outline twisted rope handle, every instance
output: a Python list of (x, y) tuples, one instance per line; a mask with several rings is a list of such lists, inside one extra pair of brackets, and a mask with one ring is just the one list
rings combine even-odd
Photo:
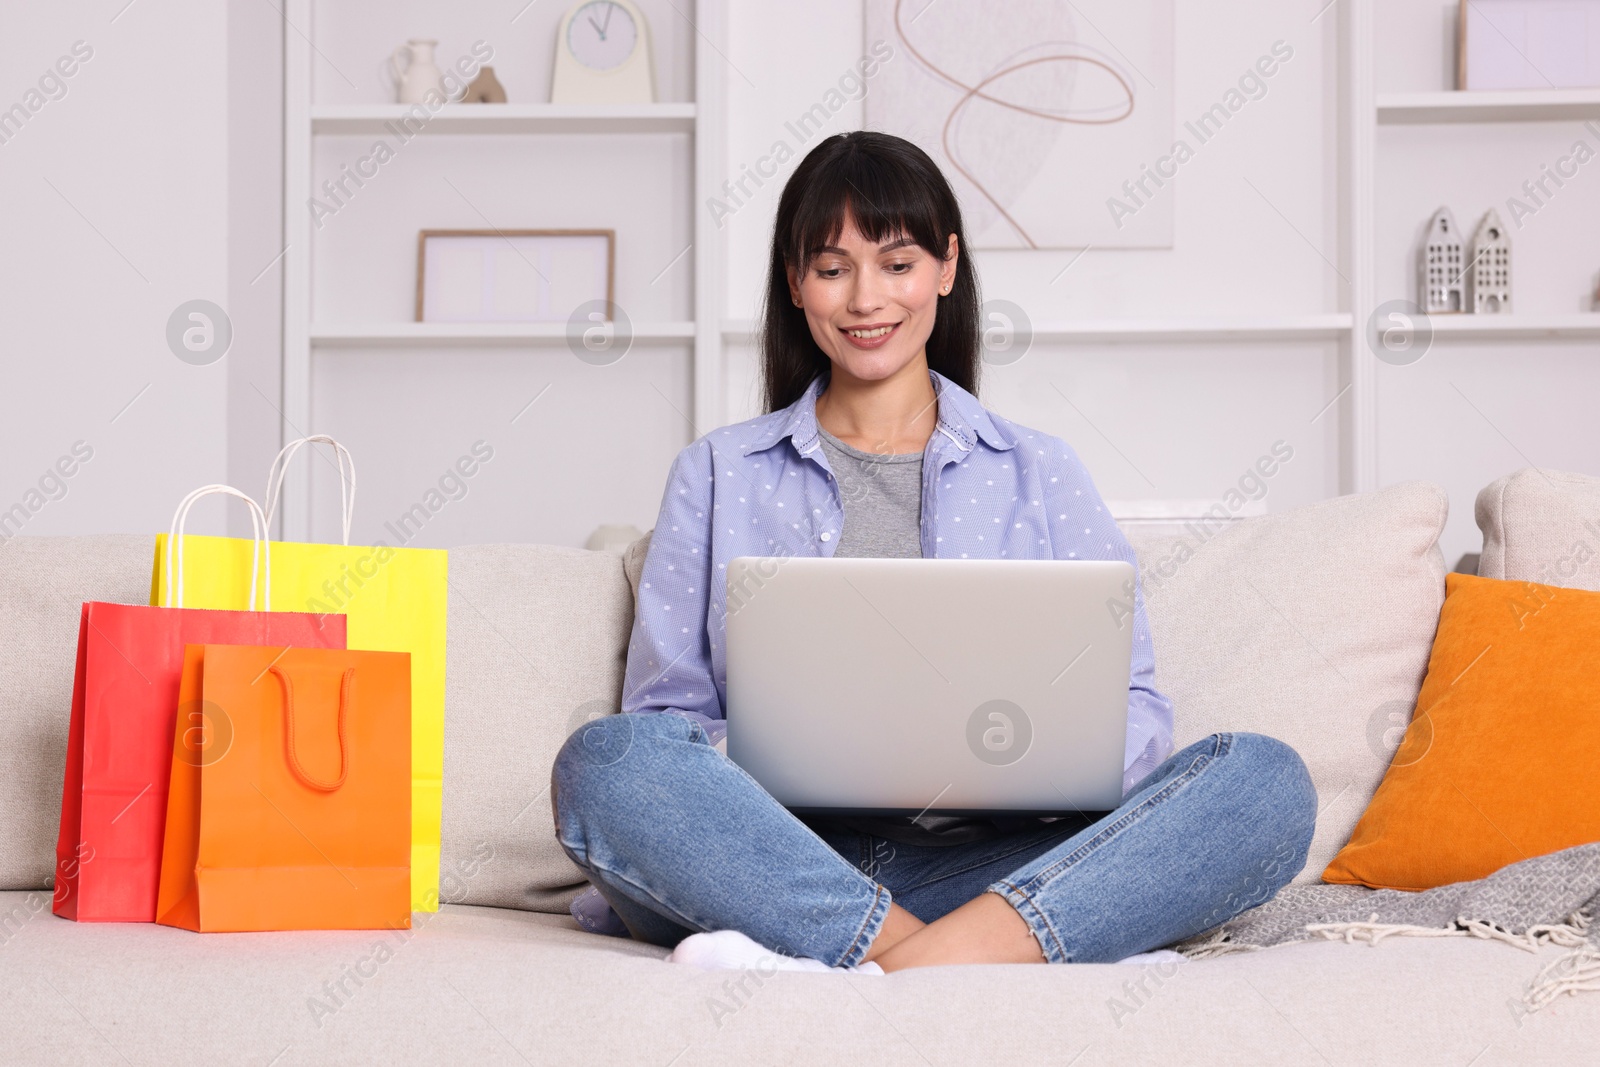
[(317, 780), (306, 771), (300, 762), (296, 751), (293, 698), (293, 687), (289, 676), (274, 663), (267, 669), (279, 679), (283, 688), (287, 756), (291, 771), (302, 783), (315, 790), (323, 792), (334, 792), (343, 785), (347, 777), (349, 766), (346, 726), (350, 692), (355, 672), (355, 667), (348, 668), (344, 673), (340, 689), (337, 730), (340, 754), (340, 775), (331, 783)]

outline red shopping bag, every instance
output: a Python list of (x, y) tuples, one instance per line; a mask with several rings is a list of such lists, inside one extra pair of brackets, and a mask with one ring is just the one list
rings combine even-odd
[[(186, 730), (212, 727), (202, 707), (179, 709), (178, 694), (186, 644), (233, 644), (344, 649), (347, 638), (344, 615), (166, 608), (90, 602), (83, 604), (58, 842), (54, 913), (78, 921), (154, 921), (166, 820), (166, 801), (175, 730), (181, 710)], [(181, 570), (181, 525), (188, 506), (204, 494), (223, 491), (249, 501), (260, 532), (266, 531), (259, 507), (238, 491), (211, 485), (185, 499), (168, 542), (177, 542)]]

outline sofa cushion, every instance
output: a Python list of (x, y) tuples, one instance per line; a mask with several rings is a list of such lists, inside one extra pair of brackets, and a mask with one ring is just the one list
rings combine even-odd
[(851, 1063), (924, 1064), (1446, 1064), (1591, 1063), (1600, 1017), (1600, 993), (1579, 993), (1528, 1014), (1521, 998), (1533, 976), (1571, 951), (1551, 945), (1535, 953), (1472, 937), (1393, 937), (1375, 946), (1323, 941), (1149, 967), (1103, 964), (930, 967), (882, 977), (776, 972), (760, 964), (742, 972), (704, 972), (660, 961), (666, 951), (630, 941), (583, 934), (568, 917), (453, 905), (415, 916), (412, 930), (201, 935), (151, 924), (74, 924), (50, 915), (48, 894), (0, 894), (0, 947), (6, 967), (4, 1060), (17, 1063), (400, 1063), (679, 1064)]
[(1475, 518), (1485, 537), (1478, 572), (1483, 577), (1528, 581), (1571, 588), (1600, 590), (1600, 477), (1528, 467), (1501, 478), (1481, 490), (1476, 499)]
[(549, 791), (551, 765), (562, 742), (583, 721), (619, 711), (627, 643), (632, 625), (633, 603), (621, 563), (614, 553), (541, 545), (482, 545), (451, 549), (440, 896), (447, 901), (562, 912), (585, 880), (555, 842)]
[(154, 552), (153, 536), (104, 535), (77, 537), (12, 537), (0, 542), (0, 730), (0, 889), (30, 889), (50, 886), (54, 868), (82, 602), (89, 600), (134, 604), (148, 604)]
[(1509, 864), (1600, 840), (1600, 780), (1593, 775), (1594, 755), (1600, 751), (1600, 671), (1592, 652), (1600, 643), (1600, 593), (1451, 573), (1446, 580), (1447, 593), (1414, 721), (1350, 839), (1323, 874), (1326, 881), (1407, 891), (1481, 879)]
[(1209, 538), (1201, 528), (1184, 537), (1141, 538), (1136, 528), (1130, 531), (1140, 567), (1156, 658), (1156, 685), (1174, 701), (1176, 748), (1216, 731), (1256, 731), (1274, 736), (1293, 746), (1306, 762), (1319, 796), (1319, 816), (1307, 863), (1294, 882), (1314, 883), (1349, 835), (1382, 778), (1417, 699), (1443, 601), (1446, 566), (1436, 543), (1447, 513), (1447, 495), (1437, 486), (1414, 481), (1371, 493), (1333, 498), (1286, 512), (1241, 520)]
[(623, 549), (622, 557), (625, 573), (629, 582), (631, 593), (636, 601), (643, 570), (653, 532), (653, 527)]

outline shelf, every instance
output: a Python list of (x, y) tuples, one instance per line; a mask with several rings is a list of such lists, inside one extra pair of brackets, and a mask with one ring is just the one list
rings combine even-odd
[[(397, 346), (441, 346), (445, 345), (496, 346), (563, 343), (567, 335), (566, 323), (401, 323), (311, 324), (310, 341), (320, 347)], [(637, 323), (633, 335), (634, 342), (691, 341), (696, 335), (693, 321)]]
[[(688, 133), (694, 130), (697, 106), (691, 102), (647, 105), (480, 104), (446, 105), (424, 120), (416, 115), (416, 105), (318, 105), (310, 108), (313, 134), (343, 135), (389, 134), (398, 137), (403, 129), (417, 134), (638, 133)], [(401, 122), (410, 116), (411, 122), (402, 128)]]
[(1035, 341), (1147, 342), (1325, 340), (1340, 339), (1351, 327), (1351, 318), (1348, 314), (1334, 313), (1325, 315), (1203, 319), (1123, 319), (1043, 322), (1034, 324), (1033, 335)]
[(1429, 316), (1435, 339), (1443, 338), (1475, 340), (1600, 339), (1600, 313), (1575, 313), (1571, 314), (1492, 315), (1462, 314)]
[(1600, 89), (1568, 90), (1454, 91), (1416, 93), (1380, 94), (1377, 98), (1377, 116), (1379, 124), (1435, 124), (1446, 123), (1579, 120), (1600, 117)]
[[(1320, 315), (1215, 319), (1122, 319), (1040, 322), (1033, 325), (1033, 342), (1057, 342), (1150, 343), (1202, 341), (1239, 341), (1244, 342), (1334, 340), (1342, 338), (1351, 328), (1351, 316), (1345, 312)], [(753, 324), (748, 320), (731, 320), (723, 324), (724, 338), (753, 338)]]

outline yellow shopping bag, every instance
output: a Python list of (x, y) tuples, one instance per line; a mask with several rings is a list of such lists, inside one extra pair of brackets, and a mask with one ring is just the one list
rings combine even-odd
[[(437, 911), (441, 829), (447, 597), (447, 551), (348, 544), (356, 478), (348, 450), (323, 434), (292, 441), (280, 452), (269, 473), (266, 516), (270, 522), (287, 462), (303, 443), (327, 443), (338, 453), (344, 506), (342, 545), (270, 542), (270, 585), (272, 601), (282, 610), (346, 615), (348, 649), (410, 653), (412, 696), (411, 757), (411, 910)], [(184, 535), (184, 583), (186, 607), (233, 610), (244, 609), (250, 601), (253, 542), (245, 539)], [(171, 576), (165, 569), (165, 535), (157, 535), (151, 604), (170, 607), (173, 599)]]

